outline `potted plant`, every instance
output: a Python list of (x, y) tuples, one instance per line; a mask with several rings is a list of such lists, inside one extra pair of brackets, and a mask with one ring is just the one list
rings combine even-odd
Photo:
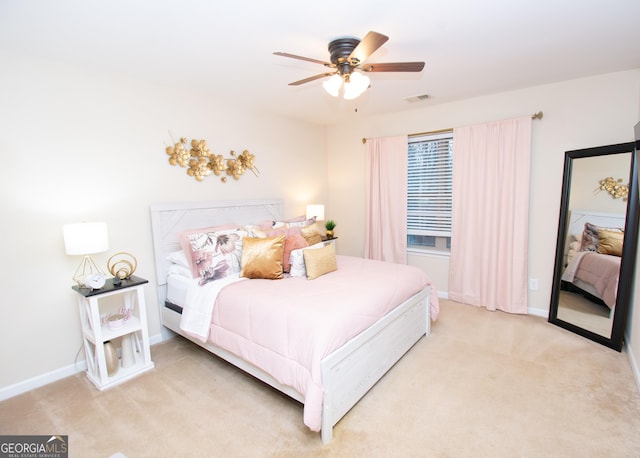
[(332, 239), (334, 236), (334, 232), (333, 232), (336, 226), (336, 223), (332, 220), (328, 220), (325, 222), (325, 226), (327, 239)]

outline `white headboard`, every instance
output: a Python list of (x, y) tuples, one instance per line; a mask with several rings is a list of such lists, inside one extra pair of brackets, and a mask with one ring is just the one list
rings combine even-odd
[(154, 204), (150, 206), (156, 276), (156, 282), (158, 286), (158, 294), (159, 306), (163, 308), (166, 297), (166, 281), (168, 269), (170, 265), (166, 258), (171, 253), (181, 249), (178, 237), (179, 232), (189, 229), (193, 229), (232, 223), (241, 225), (256, 224), (268, 220), (283, 220), (283, 201), (279, 199), (262, 199), (263, 200), (227, 201), (181, 203), (164, 203)]

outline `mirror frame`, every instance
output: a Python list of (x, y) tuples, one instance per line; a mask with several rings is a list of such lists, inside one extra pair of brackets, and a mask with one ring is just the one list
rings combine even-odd
[[(632, 289), (635, 271), (639, 213), (638, 208), (638, 175), (637, 152), (634, 142), (624, 143), (569, 151), (565, 151), (564, 170), (558, 230), (549, 317), (548, 321), (553, 324), (618, 351), (622, 350), (628, 313), (632, 298)], [(574, 159), (614, 154), (631, 152), (631, 159), (629, 179), (629, 187), (620, 271), (612, 328), (609, 338), (580, 327), (558, 318), (558, 305), (563, 267), (564, 247), (569, 219), (569, 203), (571, 183), (572, 165)]]

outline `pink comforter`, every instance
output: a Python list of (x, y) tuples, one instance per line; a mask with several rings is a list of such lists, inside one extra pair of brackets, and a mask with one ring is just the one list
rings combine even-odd
[(588, 252), (582, 257), (575, 273), (575, 277), (592, 285), (596, 290), (601, 298), (609, 308), (613, 308), (615, 304), (617, 295), (620, 266), (620, 257), (592, 252)]
[[(345, 256), (337, 256), (338, 270), (310, 281), (303, 277), (295, 277), (278, 280), (253, 280), (237, 282), (224, 287), (215, 302), (209, 339), (212, 343), (229, 351), (267, 372), (282, 384), (292, 387), (304, 396), (304, 422), (312, 431), (319, 431), (321, 426), (323, 392), (320, 368), (320, 360), (368, 327), (388, 312), (430, 284), (429, 278), (419, 268)], [(438, 312), (438, 297), (433, 287), (431, 293), (431, 315), (434, 320)]]

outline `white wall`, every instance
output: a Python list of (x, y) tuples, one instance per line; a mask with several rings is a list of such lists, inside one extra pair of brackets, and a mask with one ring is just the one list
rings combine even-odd
[[(156, 202), (221, 200), (266, 197), (284, 198), (287, 215), (303, 214), (307, 202), (327, 202), (326, 128), (275, 116), (249, 112), (197, 94), (128, 81), (101, 74), (94, 74), (63, 64), (1, 54), (0, 75), (0, 206), (3, 224), (0, 233), (2, 294), (0, 328), (0, 392), (52, 371), (61, 374), (72, 372), (81, 341), (77, 304), (71, 278), (81, 258), (65, 255), (62, 234), (62, 224), (92, 220), (107, 221), (110, 233), (110, 252), (94, 256), (103, 267), (109, 255), (117, 251), (131, 252), (138, 260), (137, 274), (151, 281), (145, 292), (150, 312), (150, 335), (159, 336), (160, 326), (157, 312), (149, 212), (149, 205)], [(171, 143), (170, 130), (176, 140), (181, 136), (206, 139), (213, 153), (248, 150), (255, 154), (260, 178), (250, 173), (224, 184), (213, 176), (200, 183), (187, 176), (184, 170), (168, 165), (165, 146)]]
[[(362, 137), (378, 137), (425, 132), (515, 117), (543, 111), (544, 119), (533, 121), (533, 147), (532, 155), (529, 250), (529, 276), (539, 280), (539, 290), (529, 292), (529, 308), (534, 313), (547, 314), (550, 300), (562, 181), (564, 152), (568, 150), (633, 141), (633, 127), (638, 121), (638, 103), (640, 92), (640, 69), (632, 71), (622, 72), (540, 86), (445, 104), (429, 106), (409, 112), (362, 118), (349, 124), (330, 126), (327, 136), (331, 216), (338, 223), (339, 250), (345, 254), (362, 255), (364, 236), (364, 147)], [(437, 288), (443, 292), (448, 290), (448, 264), (447, 259), (410, 256), (410, 263), (421, 266), (429, 273)]]

